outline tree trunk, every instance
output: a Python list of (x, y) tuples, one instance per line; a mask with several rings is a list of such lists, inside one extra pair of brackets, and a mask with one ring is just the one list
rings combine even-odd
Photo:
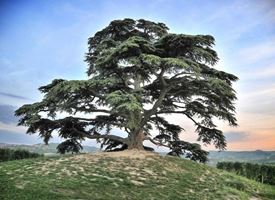
[(129, 138), (129, 142), (128, 149), (131, 149), (144, 150), (143, 143), (145, 137), (143, 131), (141, 130), (137, 131), (136, 131), (131, 134), (130, 134)]

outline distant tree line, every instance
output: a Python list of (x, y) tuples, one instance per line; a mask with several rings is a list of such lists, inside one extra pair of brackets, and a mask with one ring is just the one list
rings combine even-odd
[(235, 162), (218, 162), (217, 164), (217, 168), (220, 169), (226, 170), (230, 172), (233, 172), (239, 175), (244, 176), (250, 179), (258, 181), (262, 183), (273, 185), (275, 185), (275, 166), (270, 165), (256, 164), (249, 163)]
[(41, 154), (29, 152), (29, 151), (21, 149), (15, 149), (17, 150), (6, 148), (0, 148), (0, 162), (12, 160), (15, 160), (27, 158), (34, 158), (42, 156)]

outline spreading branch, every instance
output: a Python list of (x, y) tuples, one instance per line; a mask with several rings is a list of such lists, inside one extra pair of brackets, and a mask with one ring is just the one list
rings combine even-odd
[(75, 128), (73, 128), (73, 131), (77, 133), (78, 133), (78, 134), (90, 139), (106, 139), (118, 141), (125, 144), (129, 143), (127, 141), (127, 139), (114, 135), (104, 134), (97, 134), (91, 135), (83, 131), (80, 131)]

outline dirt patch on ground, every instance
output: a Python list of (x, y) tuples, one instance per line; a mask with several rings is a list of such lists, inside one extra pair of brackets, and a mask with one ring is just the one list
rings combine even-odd
[(145, 184), (139, 181), (134, 180), (130, 180), (131, 183), (137, 186), (140, 186)]
[(250, 199), (248, 200), (260, 200), (262, 199), (252, 196), (254, 197), (250, 197)]
[(85, 158), (93, 158), (97, 159), (99, 157), (107, 157), (116, 158), (120, 157), (125, 158), (133, 158), (140, 159), (151, 158), (155, 156), (159, 156), (159, 154), (152, 152), (145, 151), (139, 150), (123, 150), (125, 151), (111, 152), (100, 152), (87, 154), (78, 156), (80, 158), (78, 159)]
[(17, 182), (15, 185), (16, 188), (20, 189), (24, 189), (26, 185), (27, 184), (31, 182), (29, 181), (19, 181), (21, 182)]
[(36, 174), (46, 175), (46, 176), (50, 173), (56, 174), (56, 176), (61, 177), (65, 175), (70, 177), (75, 176), (79, 173), (85, 175), (87, 168), (88, 170), (92, 164), (94, 167), (93, 169), (95, 172), (100, 171), (100, 168), (104, 168), (110, 171), (114, 172), (123, 171), (129, 173), (130, 177), (152, 176), (156, 176), (156, 173), (152, 170), (146, 169), (149, 162), (144, 162), (144, 160), (148, 161), (157, 160), (162, 157), (157, 153), (145, 151), (133, 150), (124, 150), (126, 151), (112, 152), (100, 152), (84, 154), (61, 158), (56, 160), (51, 160), (44, 162), (36, 163), (36, 169)]

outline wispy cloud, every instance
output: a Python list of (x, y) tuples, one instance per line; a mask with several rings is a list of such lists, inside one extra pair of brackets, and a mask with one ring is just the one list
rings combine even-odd
[(15, 107), (14, 107), (10, 105), (0, 105), (0, 122), (1, 122), (8, 124), (15, 123), (19, 120), (14, 116)]
[[(242, 88), (239, 92), (238, 98), (239, 98), (237, 106), (237, 112), (240, 119), (243, 116), (248, 117), (248, 119), (252, 120), (256, 117), (253, 115), (259, 115), (267, 117), (273, 117), (275, 120), (275, 106), (274, 102), (275, 96), (275, 85), (271, 83), (268, 82), (268, 83), (258, 86), (255, 82), (255, 85), (251, 85), (247, 88)], [(245, 115), (247, 114), (248, 116)]]
[(29, 100), (29, 98), (22, 96), (10, 93), (2, 92), (0, 92), (0, 95), (7, 97), (18, 99), (23, 100)]
[(0, 128), (0, 141), (1, 143), (18, 144), (29, 144), (42, 143), (43, 141), (43, 140), (35, 135), (31, 135), (16, 133), (12, 132), (8, 130), (1, 130)]
[[(224, 23), (227, 26), (223, 28), (227, 31), (225, 38), (228, 37), (231, 41), (242, 38), (248, 33), (255, 29), (259, 28), (259, 26), (270, 24), (274, 24), (275, 20), (275, 10), (274, 1), (265, 0), (260, 4), (256, 1), (232, 1), (228, 4), (224, 3), (220, 5), (218, 10), (214, 12), (203, 19), (204, 22), (207, 23), (215, 24), (222, 27)], [(267, 25), (265, 28), (269, 28)]]
[(4, 131), (8, 131), (14, 133), (25, 134), (27, 129), (28, 128), (21, 126), (17, 126), (14, 124), (5, 124), (7, 123), (0, 122), (0, 130)]
[(275, 146), (274, 140), (275, 142), (275, 135), (271, 133), (273, 132), (267, 131), (254, 131), (247, 133), (247, 136), (241, 137), (238, 141), (237, 139), (228, 143), (228, 149), (241, 150), (255, 150), (259, 149), (266, 150), (274, 150)]
[(0, 66), (4, 68), (11, 68), (9, 67), (13, 65), (12, 64), (10, 60), (5, 58), (0, 58)]
[(258, 68), (254, 69), (256, 68), (242, 70), (238, 75), (239, 75), (242, 81), (257, 80), (263, 79), (264, 80), (270, 79), (275, 77), (275, 64), (271, 62), (272, 63), (265, 64), (261, 64), (262, 67)]
[(226, 138), (227, 141), (230, 142), (242, 141), (246, 140), (249, 136), (249, 134), (245, 132), (237, 131), (232, 131), (228, 132), (225, 132), (224, 134)]
[(248, 64), (259, 63), (264, 61), (267, 59), (274, 58), (275, 52), (275, 38), (272, 38), (267, 41), (249, 46), (240, 50), (239, 53), (239, 60), (243, 63)]
[(250, 91), (246, 90), (248, 91), (243, 91), (243, 94), (241, 95), (243, 99), (247, 98), (246, 99), (250, 98), (250, 100), (253, 96), (253, 98), (258, 97), (265, 97), (269, 98), (273, 96), (275, 96), (275, 84), (272, 84), (267, 87), (263, 86), (262, 84), (261, 87), (255, 87), (251, 88), (251, 90)]

